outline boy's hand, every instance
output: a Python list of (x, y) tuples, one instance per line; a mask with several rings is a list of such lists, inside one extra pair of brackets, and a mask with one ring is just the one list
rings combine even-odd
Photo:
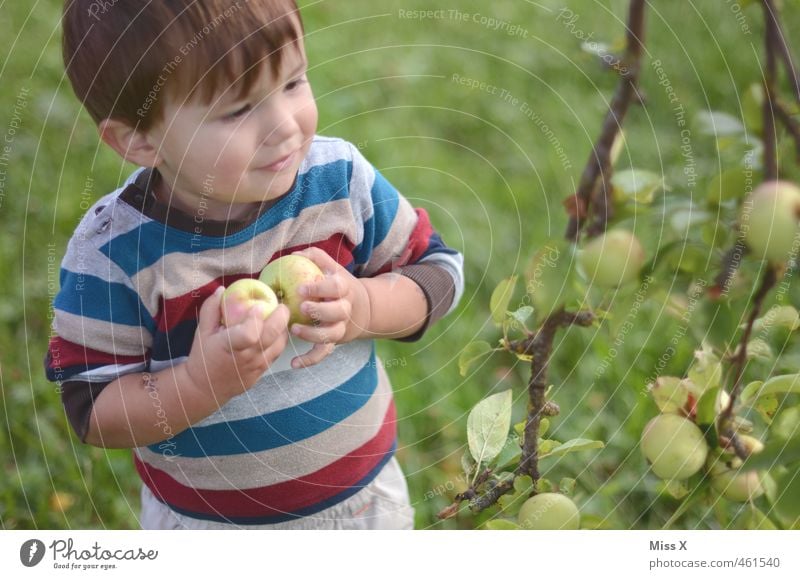
[(199, 312), (198, 323), (190, 353), (185, 364), (186, 371), (195, 390), (200, 394), (213, 398), (217, 406), (221, 406), (231, 398), (248, 390), (280, 355), (285, 348), (288, 338), (287, 328), (289, 313), (287, 306), (281, 305), (264, 321), (258, 308), (264, 307), (260, 303), (253, 306), (244, 321), (227, 328), (221, 325), (220, 305), (223, 288), (218, 288), (216, 292), (204, 301)]
[(370, 297), (363, 283), (351, 274), (320, 248), (309, 248), (295, 253), (311, 259), (326, 275), (322, 280), (299, 288), (300, 293), (308, 300), (301, 303), (301, 311), (315, 320), (313, 325), (294, 324), (290, 329), (293, 335), (316, 344), (309, 352), (292, 360), (292, 365), (295, 369), (319, 363), (332, 352), (336, 344), (348, 342), (358, 338), (368, 330), (370, 321)]

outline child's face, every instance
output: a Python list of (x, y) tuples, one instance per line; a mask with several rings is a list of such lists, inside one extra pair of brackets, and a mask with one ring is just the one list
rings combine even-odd
[(209, 106), (196, 103), (167, 103), (164, 120), (147, 133), (158, 147), (160, 163), (156, 166), (164, 179), (156, 190), (159, 199), (198, 218), (221, 220), (238, 218), (250, 210), (248, 205), (281, 196), (292, 186), (300, 164), (308, 151), (317, 126), (317, 108), (305, 73), (307, 64), (302, 41), (295, 46), (286, 47), (283, 51), (279, 76), (273, 79), (268, 64), (263, 66), (257, 83), (249, 98), (235, 101), (235, 92), (229, 90)]

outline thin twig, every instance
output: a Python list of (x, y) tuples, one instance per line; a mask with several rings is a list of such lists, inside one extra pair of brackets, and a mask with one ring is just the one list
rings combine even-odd
[(765, 180), (774, 180), (778, 179), (777, 133), (775, 125), (775, 117), (774, 104), (776, 92), (777, 60), (776, 52), (779, 33), (777, 29), (777, 22), (772, 0), (762, 0), (765, 20), (765, 36), (766, 68), (764, 78), (764, 102), (762, 108), (763, 126), (764, 162)]
[(772, 265), (768, 265), (758, 289), (753, 299), (752, 307), (743, 333), (741, 337), (739, 346), (732, 359), (732, 368), (734, 373), (733, 382), (728, 403), (720, 415), (718, 421), (720, 434), (733, 440), (737, 454), (744, 449), (740, 445), (736, 445), (735, 435), (730, 426), (734, 408), (742, 388), (742, 380), (747, 359), (747, 346), (753, 327), (754, 323), (761, 311), (764, 299), (777, 280), (776, 270)]
[[(594, 146), (583, 172), (575, 195), (581, 204), (588, 209), (593, 200), (593, 193), (598, 186), (598, 179), (603, 178), (607, 184), (610, 180), (611, 164), (610, 157), (612, 148), (631, 102), (637, 99), (637, 87), (640, 74), (644, 40), (644, 30), (645, 0), (631, 0), (629, 8), (627, 28), (627, 41), (624, 59), (624, 70), (620, 70), (620, 80), (613, 96), (598, 139)], [(583, 225), (580, 221), (580, 215), (570, 215), (565, 237), (569, 240), (577, 242)], [(603, 186), (602, 191), (604, 195), (608, 196), (608, 188)], [(593, 229), (606, 229), (595, 225)], [(606, 199), (605, 206), (611, 205)]]
[(773, 40), (778, 54), (784, 65), (792, 88), (794, 98), (800, 103), (800, 76), (794, 64), (789, 46), (779, 20), (779, 14), (774, 5), (774, 0), (764, 0), (765, 7), (767, 10), (767, 18), (772, 21), (772, 25), (774, 29), (774, 36)]
[(791, 115), (783, 102), (777, 100), (773, 103), (778, 117), (794, 140), (797, 153), (797, 160), (800, 164), (800, 122)]

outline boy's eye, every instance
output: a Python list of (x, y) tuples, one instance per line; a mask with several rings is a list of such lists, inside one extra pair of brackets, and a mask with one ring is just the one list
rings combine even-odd
[(287, 91), (292, 91), (297, 89), (301, 85), (306, 82), (305, 76), (291, 81), (284, 86)]
[(226, 119), (234, 119), (238, 118), (242, 116), (251, 110), (252, 106), (248, 104), (233, 112), (225, 116)]

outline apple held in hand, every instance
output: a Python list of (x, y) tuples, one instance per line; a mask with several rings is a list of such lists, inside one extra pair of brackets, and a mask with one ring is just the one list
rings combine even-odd
[(797, 236), (800, 231), (800, 189), (792, 183), (784, 181), (768, 181), (757, 187), (750, 195), (744, 204), (740, 218), (740, 226), (743, 230), (747, 244), (753, 251), (754, 257), (768, 260), (773, 263), (780, 264), (788, 260)]
[(306, 325), (311, 324), (313, 320), (301, 312), (300, 307), (305, 298), (298, 293), (299, 288), (303, 285), (316, 282), (323, 277), (323, 273), (315, 263), (306, 257), (298, 255), (286, 255), (268, 264), (260, 274), (259, 280), (269, 286), (274, 292), (279, 302), (286, 305), (290, 311), (290, 317), (289, 324), (299, 323)]
[(690, 477), (702, 468), (707, 458), (709, 449), (702, 432), (692, 421), (676, 414), (662, 414), (655, 417), (645, 426), (641, 439), (641, 448), (645, 457), (651, 465), (653, 472), (659, 477), (666, 480), (682, 480)]
[(580, 528), (580, 514), (575, 504), (565, 495), (557, 493), (541, 493), (527, 499), (520, 509), (518, 516), (518, 523), (523, 529), (534, 530), (575, 530)]
[(638, 239), (630, 232), (622, 229), (613, 229), (590, 241), (579, 254), (578, 261), (585, 274), (590, 282), (604, 288), (613, 288), (627, 283), (636, 279), (645, 261), (645, 254), (642, 246)]
[(262, 282), (256, 279), (244, 278), (234, 282), (223, 292), (221, 302), (221, 313), (223, 325), (229, 327), (245, 320), (250, 309), (258, 303), (263, 303), (263, 319), (267, 318), (279, 305), (278, 299), (272, 289)]

